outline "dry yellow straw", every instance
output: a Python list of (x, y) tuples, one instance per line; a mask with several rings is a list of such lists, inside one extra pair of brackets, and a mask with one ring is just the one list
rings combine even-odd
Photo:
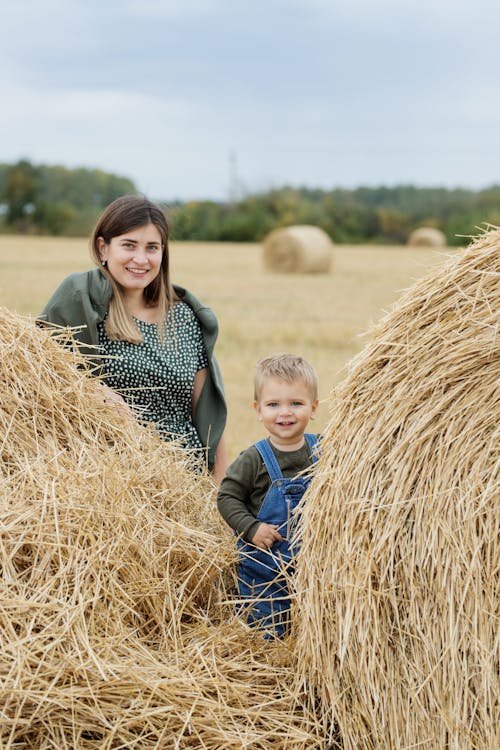
[(323, 456), (302, 510), (302, 547), (298, 559), (296, 624), (298, 686), (308, 685), (320, 698), (325, 730), (339, 728), (345, 750), (444, 750), (496, 750), (499, 746), (499, 520), (500, 230), (481, 235), (469, 248), (410, 289), (372, 333), (370, 343), (353, 362), (345, 382), (331, 395), (331, 419), (323, 443)]
[(101, 385), (81, 368), (81, 360), (33, 323), (4, 309), (0, 314), (0, 747), (70, 750), (121, 748), (311, 748), (324, 746), (314, 711), (294, 702), (287, 647), (269, 644), (236, 620), (229, 605), (234, 545), (217, 512), (210, 478), (193, 473), (186, 453), (172, 443), (161, 442), (153, 429), (139, 426), (134, 419), (102, 402)]

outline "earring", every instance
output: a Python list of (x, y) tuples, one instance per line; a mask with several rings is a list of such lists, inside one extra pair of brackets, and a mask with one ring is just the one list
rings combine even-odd
[(107, 266), (107, 262), (106, 260), (102, 260), (101, 263), (102, 266), (105, 267)]

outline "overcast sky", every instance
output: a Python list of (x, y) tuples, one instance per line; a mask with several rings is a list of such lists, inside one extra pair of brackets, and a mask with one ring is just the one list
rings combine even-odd
[(405, 184), (480, 187), (500, 182), (500, 1), (494, 0), (84, 0), (1, 0), (0, 88), (0, 161), (10, 163), (24, 157), (36, 163), (94, 167), (132, 178), (138, 189), (153, 199), (227, 198), (234, 193), (256, 192), (284, 185), (323, 187)]

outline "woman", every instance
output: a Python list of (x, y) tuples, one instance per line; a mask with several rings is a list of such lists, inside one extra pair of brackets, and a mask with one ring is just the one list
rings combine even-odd
[(131, 406), (139, 417), (154, 422), (164, 439), (179, 437), (186, 448), (202, 453), (217, 483), (224, 476), (227, 463), (223, 435), (226, 418), (226, 406), (221, 375), (213, 353), (218, 331), (217, 321), (212, 311), (185, 289), (171, 284), (169, 271), (168, 224), (162, 211), (146, 198), (130, 195), (117, 199), (107, 207), (98, 222), (91, 240), (92, 255), (98, 267), (86, 272), (72, 274), (63, 281), (44, 308), (39, 320), (58, 325), (78, 327), (74, 335), (81, 352), (100, 369), (105, 383)]

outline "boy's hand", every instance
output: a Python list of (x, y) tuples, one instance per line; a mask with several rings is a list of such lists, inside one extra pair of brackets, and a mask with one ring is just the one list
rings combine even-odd
[(258, 527), (251, 543), (255, 546), (263, 550), (269, 550), (276, 541), (283, 541), (283, 538), (277, 530), (280, 526), (277, 524), (269, 524), (262, 522)]

